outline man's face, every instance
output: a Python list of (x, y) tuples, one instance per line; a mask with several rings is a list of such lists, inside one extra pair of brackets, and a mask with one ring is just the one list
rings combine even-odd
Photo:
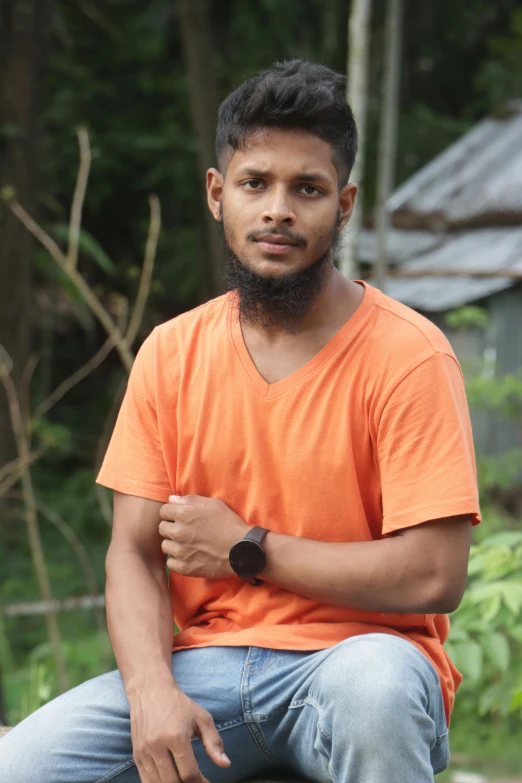
[(334, 270), (332, 262), (332, 248), (352, 209), (356, 185), (347, 185), (339, 192), (337, 171), (332, 160), (332, 146), (311, 134), (300, 131), (266, 129), (248, 136), (246, 148), (230, 154), (225, 177), (213, 168), (206, 174), (209, 206), (215, 218), (222, 222), (228, 253), (225, 276), (228, 287), (237, 291), (242, 322), (277, 327), (288, 332), (294, 331), (325, 288)]
[(337, 170), (332, 160), (332, 146), (308, 132), (268, 128), (250, 135), (245, 150), (236, 150), (229, 161), (221, 197), (221, 212), (226, 240), (233, 254), (255, 274), (270, 277), (284, 276), (307, 269), (330, 250), (337, 227), (340, 205)]

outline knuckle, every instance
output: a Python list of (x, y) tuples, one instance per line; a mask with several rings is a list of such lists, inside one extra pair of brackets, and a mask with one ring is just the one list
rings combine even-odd
[[(179, 731), (173, 731), (170, 736), (170, 740), (172, 744), (175, 748), (179, 748), (183, 746), (185, 742), (186, 738), (184, 733)], [(182, 755), (179, 753), (178, 751), (178, 755)]]

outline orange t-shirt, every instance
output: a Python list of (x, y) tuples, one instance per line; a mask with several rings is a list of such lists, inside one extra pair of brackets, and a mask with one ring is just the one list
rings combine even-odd
[[(369, 541), (428, 520), (464, 514), (480, 519), (471, 428), (461, 372), (447, 339), (431, 322), (365, 283), (365, 295), (357, 311), (308, 363), (284, 379), (269, 385), (258, 372), (246, 348), (232, 293), (215, 299), (156, 328), (139, 350), (98, 482), (120, 492), (166, 503), (170, 494), (194, 494), (223, 499), (248, 524), (291, 535), (331, 542)], [(294, 650), (319, 650), (353, 635), (378, 631), (405, 636), (427, 655), (439, 672), (448, 718), (461, 677), (442, 649), (450, 628), (446, 615), (402, 614), (357, 611), (297, 595), (266, 582), (257, 588), (236, 577), (214, 580), (170, 574), (174, 619), (181, 630), (174, 638), (174, 650), (215, 645), (263, 647)]]

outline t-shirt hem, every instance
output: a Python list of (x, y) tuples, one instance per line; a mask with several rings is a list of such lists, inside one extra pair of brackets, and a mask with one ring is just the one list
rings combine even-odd
[(172, 493), (171, 487), (165, 488), (136, 481), (127, 479), (102, 471), (96, 479), (96, 483), (111, 489), (122, 493), (136, 496), (164, 503), (168, 502), (169, 497)]
[(404, 513), (396, 514), (384, 517), (383, 526), (382, 530), (384, 535), (401, 529), (418, 525), (428, 521), (440, 519), (447, 517), (463, 515), (468, 514), (472, 515), (472, 524), (475, 526), (481, 522), (481, 514), (477, 499), (474, 497), (467, 497), (449, 501), (435, 505), (430, 504), (426, 506), (416, 508)]

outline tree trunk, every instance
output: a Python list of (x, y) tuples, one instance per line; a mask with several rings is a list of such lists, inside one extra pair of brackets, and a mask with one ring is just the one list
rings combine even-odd
[(388, 0), (386, 27), (386, 43), (385, 66), (383, 94), (381, 98), (381, 114), (377, 182), (377, 255), (375, 261), (375, 277), (377, 286), (384, 292), (386, 283), (386, 244), (389, 220), (387, 201), (392, 191), (394, 184), (400, 76), (401, 38), (402, 10), (403, 0)]
[[(3, 0), (0, 5), (0, 190), (13, 188), (18, 199), (27, 210), (34, 215), (41, 84), (45, 51), (48, 35), (52, 0)], [(18, 386), (30, 353), (31, 327), (31, 259), (33, 244), (30, 234), (8, 209), (0, 205), (0, 341), (13, 360), (13, 378)], [(16, 452), (4, 391), (0, 386), (0, 466), (15, 458)]]
[[(179, 0), (179, 10), (189, 91), (191, 113), (198, 144), (198, 164), (201, 184), (203, 192), (207, 169), (215, 166), (215, 134), (218, 106), (217, 91), (215, 83), (211, 42), (208, 26), (208, 11), (207, 0)], [(210, 296), (215, 296), (223, 291), (222, 271), (224, 263), (224, 252), (216, 224), (207, 206), (205, 196), (204, 209), (207, 243), (210, 259), (210, 279), (206, 289)]]
[(344, 239), (340, 259), (340, 270), (349, 280), (357, 276), (357, 249), (363, 214), (363, 188), (368, 82), (368, 66), (371, 8), (371, 0), (353, 0), (349, 21), (348, 37), (347, 88), (347, 100), (353, 111), (358, 127), (359, 145), (357, 158), (350, 179), (358, 185), (358, 191), (352, 215), (348, 225), (344, 230)]

